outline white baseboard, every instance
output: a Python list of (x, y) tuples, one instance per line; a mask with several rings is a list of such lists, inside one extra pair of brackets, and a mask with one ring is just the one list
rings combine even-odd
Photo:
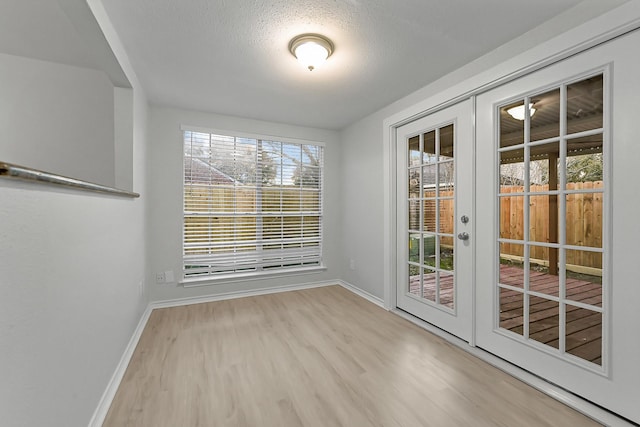
[(336, 282), (344, 288), (369, 301), (377, 305), (382, 308), (384, 308), (384, 301), (380, 298), (369, 293), (345, 281), (340, 280)]
[(122, 356), (109, 382), (89, 423), (89, 427), (100, 427), (103, 423), (128, 366), (152, 311), (152, 308), (148, 305), (143, 313), (137, 326), (134, 331), (132, 336), (128, 343)]

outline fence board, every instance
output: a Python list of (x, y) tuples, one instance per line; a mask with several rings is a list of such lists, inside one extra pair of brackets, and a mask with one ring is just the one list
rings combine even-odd
[[(566, 195), (566, 217), (559, 221), (565, 221), (566, 229), (566, 244), (596, 248), (602, 248), (602, 222), (603, 194), (597, 191), (603, 188), (603, 181), (568, 183), (567, 190), (585, 190), (589, 192)], [(500, 237), (505, 239), (524, 240), (523, 224), (524, 220), (524, 197), (515, 193), (523, 193), (523, 186), (501, 186), (501, 193), (514, 194), (500, 198)], [(549, 222), (548, 218), (549, 212), (550, 196), (532, 194), (529, 198), (530, 219), (529, 236), (529, 242), (549, 242), (550, 238)], [(599, 253), (587, 251), (569, 251), (567, 255), (567, 264), (598, 269), (602, 269), (602, 258)], [(503, 244), (500, 249), (503, 255), (519, 257), (524, 256), (522, 245), (510, 244)], [(550, 249), (538, 246), (532, 246), (529, 258), (548, 261)], [(548, 191), (548, 185), (539, 185), (530, 187), (530, 192), (541, 192)]]
[[(241, 188), (230, 186), (219, 186), (215, 188), (205, 185), (185, 185), (184, 194), (184, 209), (189, 212), (206, 213), (211, 215), (198, 217), (185, 217), (184, 222), (184, 233), (185, 243), (202, 245), (201, 248), (186, 249), (185, 254), (204, 254), (234, 250), (239, 250), (234, 246), (221, 246), (212, 250), (207, 246), (229, 241), (237, 243), (244, 241), (254, 241), (259, 238), (264, 240), (284, 238), (319, 237), (321, 227), (319, 219), (316, 215), (304, 215), (304, 213), (320, 211), (320, 194), (317, 190), (297, 187), (263, 187), (262, 192), (262, 207), (258, 209), (257, 202), (257, 189), (251, 187)], [(262, 227), (258, 227), (258, 210), (262, 213), (272, 213), (284, 212), (291, 216), (265, 216), (262, 221)], [(256, 245), (247, 244), (240, 249), (249, 251), (256, 249)], [(246, 214), (246, 216), (231, 217), (217, 214), (228, 214), (230, 213)], [(260, 228), (263, 236), (257, 236)], [(313, 241), (308, 246), (316, 245)], [(296, 248), (301, 245), (296, 243)]]
[[(515, 226), (514, 233), (511, 238), (519, 240), (524, 240), (524, 196), (517, 196), (512, 198), (515, 203), (512, 204), (511, 211), (511, 217), (515, 219)], [(522, 247), (517, 247), (517, 252), (521, 252)], [(522, 255), (523, 257), (524, 253), (520, 253), (516, 255)], [(516, 191), (522, 191), (520, 188)]]

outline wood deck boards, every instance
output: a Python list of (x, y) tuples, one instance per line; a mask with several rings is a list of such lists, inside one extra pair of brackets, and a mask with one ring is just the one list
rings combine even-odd
[[(597, 364), (601, 363), (602, 314), (598, 312), (567, 304), (566, 309), (565, 352)], [(555, 348), (559, 347), (560, 303), (543, 297), (529, 296), (529, 338)], [(500, 319), (500, 326), (522, 335), (524, 330), (524, 301), (523, 294), (509, 289), (502, 289), (500, 297), (501, 308)], [(600, 284), (572, 278), (566, 278), (566, 299), (598, 307), (602, 307), (602, 288)], [(529, 290), (544, 295), (559, 296), (559, 277), (537, 271), (530, 271)], [(501, 265), (500, 272), (501, 283), (507, 283), (513, 286), (522, 287), (522, 282), (511, 279), (523, 277), (523, 270), (515, 266)]]
[[(454, 308), (454, 275), (442, 274), (440, 277), (440, 290), (439, 294), (440, 298), (440, 304), (444, 305), (452, 309)], [(437, 291), (436, 284), (436, 278), (435, 274), (433, 274), (425, 277), (423, 285), (424, 292), (422, 297), (430, 301), (436, 302), (436, 295)], [(416, 296), (420, 296), (420, 276), (412, 276), (410, 279), (410, 293)]]
[[(558, 277), (539, 271), (531, 270), (529, 274), (529, 290), (542, 296), (529, 296), (529, 338), (555, 348), (559, 347), (559, 324), (560, 306), (558, 302), (543, 297), (546, 296), (559, 297), (559, 282)], [(566, 331), (565, 344), (566, 352), (597, 364), (601, 364), (602, 313), (566, 304)], [(513, 290), (502, 288), (500, 294), (500, 326), (522, 336), (524, 329), (524, 294)], [(598, 307), (602, 307), (602, 288), (600, 284), (574, 278), (566, 278), (566, 299)], [(524, 271), (516, 266), (500, 265), (500, 283), (523, 289), (524, 279)], [(453, 309), (453, 276), (443, 275), (440, 281), (440, 303)], [(423, 298), (435, 302), (437, 293), (435, 275), (428, 275), (423, 282)], [(410, 276), (409, 292), (418, 297), (420, 296), (420, 276)]]

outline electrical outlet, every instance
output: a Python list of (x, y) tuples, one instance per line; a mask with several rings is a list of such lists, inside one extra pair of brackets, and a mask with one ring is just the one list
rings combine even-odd
[(156, 274), (156, 282), (157, 284), (161, 284), (166, 283), (166, 279), (165, 274), (164, 272), (159, 272), (157, 273)]
[(142, 297), (144, 296), (144, 282), (145, 281), (141, 280), (138, 285), (139, 296)]
[(350, 270), (355, 271), (356, 267), (356, 263), (354, 259), (350, 259), (349, 266)]

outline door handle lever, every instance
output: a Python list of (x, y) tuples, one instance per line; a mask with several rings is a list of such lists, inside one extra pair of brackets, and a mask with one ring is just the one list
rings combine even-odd
[(462, 232), (458, 234), (458, 238), (463, 241), (467, 241), (469, 238), (469, 234), (466, 232)]

